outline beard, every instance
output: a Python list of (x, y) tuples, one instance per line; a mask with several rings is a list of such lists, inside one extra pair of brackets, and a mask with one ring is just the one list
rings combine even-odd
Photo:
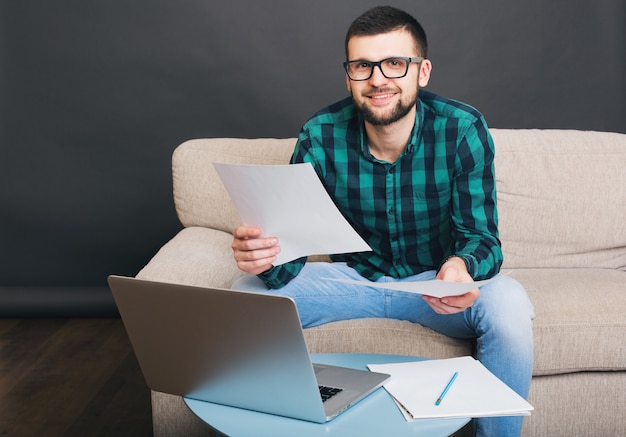
[(353, 93), (353, 100), (357, 109), (366, 121), (375, 126), (387, 126), (400, 120), (406, 116), (415, 106), (417, 102), (417, 91), (414, 96), (410, 98), (409, 102), (405, 103), (400, 99), (392, 110), (385, 114), (378, 115), (369, 107), (365, 104), (361, 104), (355, 99)]

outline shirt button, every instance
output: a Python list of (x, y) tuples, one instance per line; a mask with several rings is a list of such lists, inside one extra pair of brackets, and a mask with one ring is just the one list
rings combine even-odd
[(393, 215), (395, 211), (393, 207), (389, 209), (388, 212), (389, 215)]

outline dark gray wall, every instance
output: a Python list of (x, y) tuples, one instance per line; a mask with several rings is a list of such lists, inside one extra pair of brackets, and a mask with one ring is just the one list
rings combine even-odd
[[(108, 273), (134, 275), (162, 245), (180, 229), (172, 203), (170, 161), (172, 150), (183, 140), (196, 137), (294, 137), (303, 121), (319, 108), (346, 95), (342, 70), (344, 33), (352, 19), (377, 2), (357, 0), (288, 1), (231, 0), (227, 2), (150, 0), (0, 0), (0, 187), (0, 314), (94, 314), (114, 311), (105, 283)], [(436, 1), (391, 1), (415, 15), (425, 27), (430, 39), (430, 57), (434, 65), (430, 90), (471, 103), (483, 112), (492, 127), (523, 128), (568, 128), (626, 132), (626, 26), (626, 3), (622, 0)]]

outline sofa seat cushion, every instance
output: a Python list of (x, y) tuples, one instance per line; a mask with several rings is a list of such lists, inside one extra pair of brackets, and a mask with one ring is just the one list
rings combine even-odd
[(516, 269), (510, 274), (524, 285), (535, 308), (534, 332), (535, 352), (534, 375), (546, 375), (582, 371), (613, 370), (626, 370), (626, 295), (626, 271), (603, 269)]
[(368, 353), (419, 356), (431, 358), (447, 358), (472, 354), (473, 341), (454, 339), (438, 333), (426, 327), (411, 322), (390, 319), (364, 318), (329, 323), (304, 330), (306, 340), (310, 353)]

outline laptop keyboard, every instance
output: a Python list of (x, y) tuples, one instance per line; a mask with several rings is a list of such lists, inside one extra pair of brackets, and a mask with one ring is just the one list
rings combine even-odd
[(318, 385), (319, 389), (322, 400), (322, 402), (324, 402), (335, 395), (342, 391), (344, 389), (334, 387), (324, 386)]

